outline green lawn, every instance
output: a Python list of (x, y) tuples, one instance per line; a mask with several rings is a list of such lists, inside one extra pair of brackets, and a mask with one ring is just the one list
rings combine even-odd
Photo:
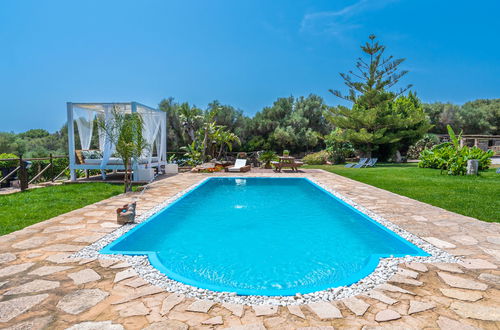
[(103, 183), (85, 183), (81, 184), (75, 184), (61, 185), (34, 189), (22, 192), (6, 195), (0, 195), (0, 235), (4, 235), (23, 228), (33, 224), (82, 207), (119, 194), (123, 192), (123, 186)]
[(329, 165), (307, 166), (309, 168), (319, 168), (368, 184), (442, 208), (461, 214), (489, 222), (500, 222), (500, 174), (496, 174), (494, 169), (483, 172), (478, 176), (451, 176), (440, 174), (440, 170), (418, 168), (416, 164), (380, 164), (373, 168), (366, 168), (356, 169), (346, 168), (342, 165)]

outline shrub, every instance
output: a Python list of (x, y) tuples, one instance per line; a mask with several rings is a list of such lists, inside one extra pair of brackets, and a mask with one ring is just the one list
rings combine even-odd
[[(7, 168), (16, 167), (19, 165), (19, 161), (16, 159), (20, 158), (14, 154), (5, 153), (1, 153), (3, 154), (0, 154), (0, 168)], [(15, 159), (17, 160), (3, 161), (1, 160), (4, 159)]]
[(354, 154), (354, 149), (351, 143), (345, 140), (343, 136), (343, 131), (338, 128), (325, 137), (325, 141), (329, 155), (330, 155), (329, 159), (333, 164), (337, 164), (344, 163), (346, 158)]
[(268, 151), (264, 151), (260, 153), (259, 158), (258, 158), (260, 162), (264, 163), (264, 168), (268, 168), (267, 169), (271, 168), (271, 161), (279, 160), (277, 155), (276, 152), (269, 150)]
[(302, 160), (307, 164), (312, 165), (319, 165), (326, 164), (329, 158), (330, 158), (330, 154), (327, 150), (323, 150), (318, 152), (306, 155)]
[(419, 167), (424, 168), (435, 168), (437, 169), (446, 170), (449, 175), (466, 175), (467, 161), (475, 159), (478, 160), (478, 166), (479, 170), (487, 170), (491, 162), (491, 158), (494, 154), (492, 150), (484, 151), (474, 146), (471, 148), (467, 146), (461, 147), (459, 142), (461, 138), (461, 134), (457, 138), (452, 128), (448, 125), (449, 134), (452, 142), (443, 143), (435, 146), (430, 149), (426, 149), (421, 152), (420, 158)]
[(417, 159), (419, 158), (422, 151), (426, 149), (430, 149), (431, 148), (439, 143), (439, 140), (437, 136), (433, 134), (426, 134), (423, 138), (417, 141), (416, 143), (409, 147), (407, 154), (407, 159)]

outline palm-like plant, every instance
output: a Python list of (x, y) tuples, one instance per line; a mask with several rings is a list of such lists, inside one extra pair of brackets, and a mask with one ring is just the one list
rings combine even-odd
[(260, 153), (259, 157), (259, 161), (263, 163), (264, 163), (264, 168), (269, 169), (271, 168), (271, 161), (274, 161), (278, 159), (276, 152), (269, 150), (268, 150)]
[(237, 135), (227, 130), (226, 130), (224, 126), (220, 126), (216, 131), (214, 135), (214, 140), (219, 147), (218, 156), (217, 158), (221, 158), (223, 152), (225, 147), (226, 147), (231, 151), (232, 151), (233, 145), (236, 144), (241, 145), (241, 141)]

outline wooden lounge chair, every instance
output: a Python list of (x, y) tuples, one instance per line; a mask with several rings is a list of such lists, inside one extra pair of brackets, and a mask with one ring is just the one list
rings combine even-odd
[(251, 165), (246, 165), (247, 160), (245, 159), (236, 159), (234, 166), (228, 167), (227, 166), (226, 171), (231, 172), (246, 172), (250, 171), (251, 167)]

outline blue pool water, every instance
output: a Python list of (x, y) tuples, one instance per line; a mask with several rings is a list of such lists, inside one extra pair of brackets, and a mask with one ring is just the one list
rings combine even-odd
[(376, 222), (305, 178), (210, 178), (193, 190), (143, 223), (139, 225), (100, 251), (107, 254), (148, 255), (151, 264), (169, 277), (184, 283), (211, 290), (235, 292), (244, 295), (286, 295), (303, 294), (334, 287), (351, 284), (368, 275), (374, 270), (380, 257), (413, 255), (418, 256), (428, 256), (425, 252)]

